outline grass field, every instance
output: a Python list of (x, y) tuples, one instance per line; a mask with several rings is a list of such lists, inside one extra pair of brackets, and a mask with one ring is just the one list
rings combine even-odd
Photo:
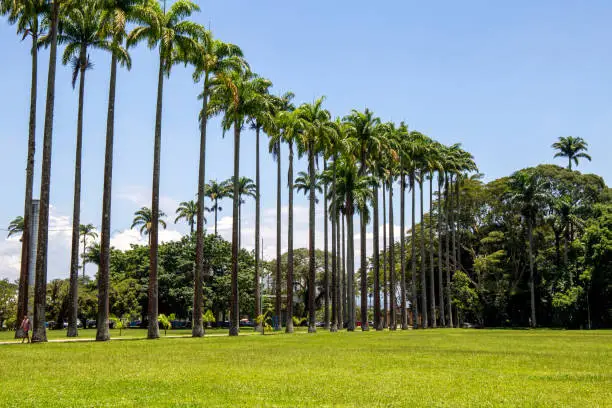
[(315, 335), (302, 334), (286, 335), (193, 338), (169, 338), (152, 341), (118, 341), (106, 343), (87, 342), (0, 346), (0, 406), (89, 407), (165, 407), (222, 406), (317, 407), (332, 406), (355, 407), (400, 407), (423, 406), (440, 407), (493, 406), (532, 407), (597, 407), (612, 406), (612, 331), (579, 332), (575, 331), (441, 330), (329, 334), (321, 330)]

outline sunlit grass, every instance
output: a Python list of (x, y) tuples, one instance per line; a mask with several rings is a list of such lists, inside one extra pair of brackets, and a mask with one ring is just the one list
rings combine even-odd
[(164, 338), (157, 340), (41, 344), (0, 346), (0, 405), (5, 406), (88, 407), (111, 406), (184, 406), (246, 406), (296, 406), (395, 407), (424, 406), (456, 407), (461, 406), (504, 406), (597, 407), (612, 406), (612, 332), (469, 330), (440, 330), (397, 332), (342, 333), (332, 334), (320, 330), (316, 335), (301, 334), (291, 335), (193, 338)]

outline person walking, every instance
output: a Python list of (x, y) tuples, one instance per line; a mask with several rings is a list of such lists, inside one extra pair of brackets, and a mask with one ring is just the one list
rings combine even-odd
[(27, 343), (30, 343), (29, 331), (30, 329), (30, 322), (28, 317), (26, 314), (23, 319), (21, 323), (21, 328), (24, 332), (24, 336), (21, 343), (23, 343), (27, 338)]

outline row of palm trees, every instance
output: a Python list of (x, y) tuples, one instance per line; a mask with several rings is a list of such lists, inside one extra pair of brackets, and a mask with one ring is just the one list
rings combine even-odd
[[(438, 238), (446, 236), (446, 288), (440, 281), (438, 314), (443, 325), (452, 319), (449, 291), (450, 274), (460, 263), (456, 213), (459, 205), (459, 186), (464, 173), (475, 170), (472, 158), (457, 145), (446, 147), (402, 124), (382, 123), (370, 110), (355, 111), (343, 118), (334, 118), (323, 106), (324, 98), (294, 107), (292, 93), (276, 96), (269, 93), (272, 83), (252, 72), (239, 47), (215, 39), (212, 33), (188, 18), (200, 8), (190, 0), (178, 0), (170, 6), (156, 0), (1, 0), (0, 11), (16, 24), (20, 33), (32, 39), (32, 79), (23, 237), (18, 313), (25, 316), (27, 308), (27, 279), (32, 191), (36, 104), (37, 52), (41, 44), (50, 48), (41, 173), (40, 209), (33, 324), (33, 341), (46, 341), (45, 323), (49, 200), (56, 61), (58, 45), (64, 45), (63, 64), (72, 63), (74, 86), (79, 79), (79, 104), (77, 119), (71, 272), (71, 301), (68, 336), (76, 336), (78, 250), (80, 221), (81, 155), (83, 132), (83, 100), (86, 71), (92, 66), (88, 56), (88, 49), (96, 48), (111, 53), (104, 172), (98, 289), (97, 340), (108, 341), (110, 233), (115, 104), (118, 66), (131, 68), (129, 49), (143, 42), (159, 55), (151, 203), (148, 228), (150, 257), (148, 297), (148, 320), (156, 323), (158, 312), (158, 243), (160, 219), (159, 189), (164, 83), (176, 64), (193, 67), (193, 81), (202, 86), (200, 115), (197, 119), (200, 131), (197, 197), (195, 205), (185, 203), (185, 211), (195, 212), (196, 258), (194, 276), (193, 337), (204, 335), (202, 316), (202, 279), (205, 266), (203, 248), (206, 183), (206, 144), (208, 118), (219, 115), (224, 133), (233, 129), (234, 156), (232, 180), (240, 180), (241, 133), (247, 126), (255, 131), (256, 162), (255, 199), (256, 204), (255, 275), (253, 286), (257, 316), (261, 314), (259, 298), (260, 186), (260, 135), (265, 132), (270, 138), (269, 149), (277, 161), (277, 262), (280, 263), (281, 187), (281, 144), (288, 147), (288, 227), (287, 314), (286, 331), (293, 331), (292, 313), (293, 265), (293, 202), (295, 153), (307, 160), (307, 172), (295, 181), (302, 184), (309, 198), (309, 234), (308, 325), (310, 333), (315, 331), (315, 211), (317, 188), (316, 163), (323, 161), (322, 181), (325, 216), (325, 322), (332, 331), (344, 325), (351, 331), (356, 327), (355, 306), (353, 220), (356, 211), (359, 215), (360, 241), (360, 288), (362, 329), (367, 331), (367, 275), (369, 267), (366, 251), (366, 227), (372, 217), (374, 226), (373, 268), (374, 272), (375, 327), (379, 329), (390, 323), (381, 320), (378, 248), (379, 236), (379, 195), (389, 200), (389, 255), (383, 247), (383, 274), (389, 269), (388, 305), (394, 322), (397, 287), (400, 293), (401, 327), (407, 328), (406, 298), (405, 191), (412, 191), (412, 275), (411, 294), (414, 325), (436, 325), (434, 297), (430, 292), (430, 307), (427, 311), (427, 293), (422, 290), (420, 315), (417, 311), (415, 197), (417, 184), (422, 205), (424, 185), (429, 179), (431, 198), (434, 174), (438, 180), (439, 203)], [(241, 202), (241, 182), (231, 184), (232, 210), (232, 280), (230, 336), (239, 334), (238, 261)], [(400, 283), (396, 282), (393, 224), (393, 186), (398, 180), (400, 187)], [(225, 194), (211, 182), (209, 192), (216, 218), (219, 200)], [(426, 289), (425, 238), (421, 236), (421, 287)], [(430, 234), (430, 283), (433, 288), (433, 238)], [(148, 338), (159, 338), (158, 325), (149, 323)], [(279, 317), (281, 310), (280, 290), (277, 284), (275, 309)], [(346, 221), (346, 254), (340, 249)], [(328, 222), (331, 226), (331, 257), (328, 253)], [(340, 259), (346, 259), (346, 274), (340, 275)], [(281, 281), (281, 267), (277, 265), (277, 282)], [(449, 311), (444, 315), (444, 298)]]

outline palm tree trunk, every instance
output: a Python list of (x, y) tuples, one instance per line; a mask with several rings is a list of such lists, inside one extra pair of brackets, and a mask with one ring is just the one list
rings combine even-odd
[[(338, 231), (336, 212), (336, 179), (335, 168), (336, 164), (335, 157), (332, 166), (332, 198), (331, 221), (332, 265), (332, 285), (331, 292), (332, 296), (331, 303), (331, 323), (330, 332), (338, 332), (338, 265), (337, 260), (338, 256), (337, 249), (337, 229)], [(327, 199), (325, 205), (327, 208)], [(324, 197), (328, 197), (326, 193)]]
[(348, 312), (349, 308), (348, 307), (347, 278), (346, 273), (346, 251), (345, 216), (341, 217), (342, 221), (342, 239), (341, 243), (342, 249), (342, 286), (341, 290), (342, 294), (342, 301), (340, 304), (342, 313), (341, 314), (343, 321), (343, 329), (348, 323), (349, 317)]
[[(455, 226), (456, 218), (455, 209), (453, 205), (453, 188), (452, 177), (451, 180), (448, 198), (450, 207), (450, 218), (451, 236), (452, 250), (451, 248), (452, 258), (452, 268), (451, 277), (454, 276), (454, 272), (457, 270), (456, 245), (456, 232)], [(457, 181), (455, 179), (455, 184)]]
[(451, 276), (450, 253), (450, 225), (452, 221), (451, 218), (451, 212), (449, 196), (449, 174), (445, 178), (445, 198), (446, 214), (445, 218), (446, 224), (446, 280), (447, 315), (448, 315), (447, 327), (453, 328), (452, 298), (451, 293)]
[(462, 270), (461, 261), (461, 236), (460, 213), (460, 178), (458, 175), (456, 179), (455, 190), (456, 205), (455, 207), (456, 219), (455, 217), (456, 228), (455, 226), (457, 238), (456, 248), (456, 270)]
[(314, 153), (314, 144), (310, 142), (308, 153), (308, 171), (310, 179), (309, 194), (309, 261), (308, 284), (308, 304), (309, 314), (308, 333), (316, 333), (316, 327), (315, 316), (316, 312), (315, 303), (316, 288), (315, 281), (315, 220), (315, 176)]
[(82, 264), (83, 272), (83, 280), (85, 277), (85, 269), (86, 263), (87, 263), (85, 259), (86, 251), (86, 236), (83, 236), (83, 251), (82, 255), (83, 259), (83, 266)]
[(388, 294), (387, 287), (387, 260), (386, 251), (387, 243), (386, 216), (386, 193), (385, 188), (386, 182), (383, 178), (382, 187), (382, 193), (383, 225), (383, 287), (382, 291), (384, 307), (384, 315), (382, 319), (382, 325), (383, 329), (388, 327), (388, 312), (389, 314), (387, 295)]
[(215, 198), (215, 202), (214, 215), (215, 220), (214, 233), (216, 237), (218, 235), (217, 231), (218, 215), (218, 199)]
[(378, 196), (379, 191), (378, 186), (378, 180), (374, 187), (372, 204), (373, 210), (373, 253), (372, 257), (374, 280), (373, 286), (374, 298), (374, 328), (379, 331), (383, 329), (381, 316), (380, 291), (380, 276), (379, 253), (379, 219)]
[[(324, 325), (325, 329), (330, 330), (329, 292), (330, 288), (329, 281), (329, 265), (328, 242), (328, 220), (327, 193), (327, 185), (325, 182), (324, 189), (324, 195), (323, 199), (324, 205)], [(325, 158), (323, 160), (324, 171), (328, 170), (327, 169), (327, 162)]]
[(436, 313), (435, 288), (434, 259), (434, 234), (433, 201), (433, 172), (430, 172), (429, 195), (430, 200), (429, 207), (429, 244), (430, 266), (430, 284), (429, 288), (430, 312), (431, 326), (436, 329), (437, 325)]
[(441, 173), (438, 173), (438, 247), (438, 289), (439, 305), (440, 323), (442, 327), (446, 326), (445, 312), (444, 293), (443, 271), (442, 258), (443, 260), (442, 244), (443, 220), (442, 195), (441, 188), (442, 184)]
[(74, 187), (72, 236), (71, 245), (70, 282), (68, 321), (67, 337), (74, 337), (78, 336), (77, 324), (78, 302), (78, 278), (80, 223), (81, 174), (82, 146), (84, 93), (85, 85), (85, 71), (87, 55), (85, 46), (82, 46), (79, 54), (80, 64), (80, 75), (79, 92), (76, 145)]
[(405, 230), (405, 176), (401, 173), (400, 180), (400, 270), (401, 274), (400, 293), (401, 321), (401, 330), (408, 330), (408, 322), (406, 306), (406, 271)]
[(203, 321), (203, 288), (204, 264), (206, 262), (204, 258), (204, 220), (205, 198), (205, 188), (206, 184), (205, 177), (206, 150), (207, 134), (207, 121), (208, 117), (207, 113), (208, 93), (208, 75), (205, 75), (202, 97), (202, 111), (200, 127), (200, 145), (199, 156), (198, 179), (198, 193), (196, 237), (196, 261), (194, 277), (194, 292), (192, 322), (192, 337), (200, 337), (204, 336), (205, 332)]
[(116, 87), (117, 57), (114, 52), (111, 55), (111, 62), (107, 116), (103, 191), (100, 251), (100, 264), (98, 274), (98, 301), (97, 328), (96, 341), (109, 341), (110, 337), (108, 325), (109, 311), (109, 280), (110, 258), (110, 236), (112, 180), (114, 136), (114, 119)]
[[(256, 127), (256, 144), (255, 148), (256, 162), (256, 181), (255, 204), (256, 208), (255, 221), (255, 264), (254, 289), (255, 311), (255, 316), (259, 316), (262, 314), (260, 286), (259, 280), (260, 246), (260, 185), (261, 181), (260, 176), (260, 148), (259, 144), (260, 134), (260, 127)], [(260, 322), (254, 330), (263, 332), (263, 327), (261, 323)], [(274, 328), (278, 331), (278, 326)]]
[(294, 269), (293, 254), (293, 144), (290, 140), (289, 145), (288, 181), (288, 238), (287, 261), (287, 275), (286, 279), (287, 283), (286, 328), (286, 333), (294, 333), (293, 318), (293, 273)]
[(238, 179), (239, 181), (240, 137), (240, 126), (237, 121), (234, 121), (234, 151), (233, 200), (232, 233), (232, 261), (231, 284), (231, 302), (230, 323), (229, 336), (237, 336), (239, 333), (239, 302), (238, 277), (239, 233), (239, 204), (240, 200)]
[(418, 329), (419, 313), (417, 290), (416, 269), (416, 213), (415, 209), (416, 207), (415, 176), (413, 172), (410, 176), (410, 185), (412, 201), (411, 218), (412, 218), (411, 251), (412, 296), (413, 324), (414, 329)]
[[(393, 203), (393, 184), (391, 176), (389, 179), (389, 272), (389, 303), (390, 315), (389, 330), (396, 330), (397, 326), (396, 308), (397, 304), (396, 299), (395, 263), (394, 232)], [(405, 302), (403, 306), (405, 309)]]
[(429, 324), (427, 305), (427, 293), (426, 270), (425, 238), (424, 204), (423, 181), (424, 175), (422, 173), (419, 181), (420, 197), (420, 230), (421, 236), (420, 245), (421, 265), (420, 269), (421, 285), (421, 307), (423, 319), (422, 324), (422, 328), (428, 328)]
[(276, 215), (276, 268), (275, 291), (275, 313), (276, 317), (275, 326), (275, 330), (281, 330), (282, 303), (282, 289), (281, 285), (282, 283), (281, 244), (281, 197), (281, 177), (282, 179), (281, 170), (281, 162), (280, 141), (277, 144), (278, 153), (277, 158), (277, 192)]
[[(32, 223), (31, 215), (32, 211), (33, 182), (34, 174), (34, 161), (36, 141), (36, 112), (37, 92), (38, 42), (38, 19), (33, 19), (32, 41), (31, 54), (32, 58), (31, 77), (28, 148), (27, 158), (25, 191), (22, 239), (21, 261), (16, 322), (20, 322), (28, 313), (29, 291), (29, 274), (31, 262), (30, 254)], [(22, 338), (24, 333), (20, 326), (16, 329), (15, 338)]]
[(159, 195), (160, 173), (161, 135), (163, 100), (163, 90), (164, 76), (163, 68), (164, 64), (161, 50), (160, 52), (159, 68), (158, 77), (158, 88), (156, 108), (156, 118), (154, 144), (153, 177), (152, 186), (151, 223), (150, 240), (150, 261), (148, 291), (148, 339), (154, 339), (159, 338), (158, 315), (158, 242), (159, 220)]
[(366, 208), (363, 208), (360, 214), (360, 282), (361, 286), (360, 297), (360, 312), (361, 327), (362, 331), (369, 331), (369, 326), (367, 310), (368, 305), (367, 300), (368, 295), (367, 290), (367, 267), (366, 230), (367, 226), (366, 221), (366, 213), (365, 215)]
[(346, 204), (346, 208), (347, 238), (347, 257), (346, 261), (347, 265), (347, 314), (348, 318), (347, 327), (347, 331), (354, 331), (355, 327), (355, 307), (354, 284), (354, 250), (353, 207), (353, 203), (351, 198), (347, 198)]
[(531, 319), (531, 327), (534, 328), (537, 326), (536, 320), (535, 297), (535, 292), (534, 285), (535, 287), (534, 276), (534, 268), (533, 245), (533, 222), (530, 217), (528, 220), (528, 228), (529, 250), (530, 278), (529, 280), (530, 292)]
[(35, 282), (33, 328), (32, 342), (47, 342), (45, 323), (46, 315), (47, 261), (48, 233), (50, 192), (53, 125), (53, 121), (55, 94), (55, 85), (57, 50), (57, 37), (60, 1), (53, 1), (50, 32), (51, 40), (47, 88), (43, 144), (39, 223), (37, 246)]

